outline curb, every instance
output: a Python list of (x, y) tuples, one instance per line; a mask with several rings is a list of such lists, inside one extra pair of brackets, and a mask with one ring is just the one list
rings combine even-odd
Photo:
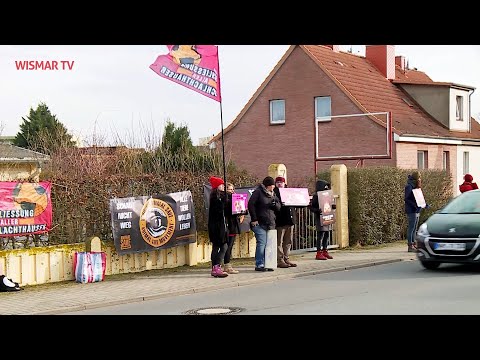
[(154, 300), (170, 297), (206, 292), (210, 291), (251, 285), (264, 283), (307, 276), (351, 270), (405, 261), (404, 259), (393, 259), (367, 262), (350, 266), (340, 267), (318, 270), (310, 270), (293, 274), (286, 274), (252, 279), (235, 282), (220, 284), (198, 288), (193, 288), (168, 292), (164, 292), (156, 294), (137, 297), (133, 297), (109, 301), (105, 301), (83, 305), (72, 306), (49, 310), (30, 313), (32, 315), (58, 315), (71, 312), (87, 310), (110, 306), (121, 305), (131, 303), (137, 303), (145, 301)]

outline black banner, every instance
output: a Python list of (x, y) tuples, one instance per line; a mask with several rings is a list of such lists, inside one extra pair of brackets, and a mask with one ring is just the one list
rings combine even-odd
[[(204, 201), (207, 217), (208, 222), (208, 213), (209, 205), (211, 190), (211, 186), (204, 183)], [(235, 193), (242, 194), (247, 194), (247, 204), (253, 192), (256, 188), (256, 186), (252, 186), (248, 187), (243, 187), (235, 188)], [(240, 226), (241, 233), (250, 231), (250, 226), (251, 218), (249, 214), (246, 214), (244, 220)]]
[(110, 208), (114, 241), (116, 249), (119, 254), (146, 252), (188, 244), (196, 241), (196, 228), (192, 196), (190, 190), (162, 195), (110, 199)]

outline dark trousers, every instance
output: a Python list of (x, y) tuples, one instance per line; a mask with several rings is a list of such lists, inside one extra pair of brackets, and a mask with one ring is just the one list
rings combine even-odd
[(409, 246), (415, 243), (415, 233), (416, 233), (420, 215), (420, 213), (407, 213), (408, 221), (407, 237), (407, 241)]
[(317, 231), (317, 238), (316, 243), (317, 251), (326, 250), (327, 250), (329, 241), (330, 233), (330, 231)]
[(228, 244), (229, 243), (225, 243), (221, 245), (216, 245), (212, 244), (212, 248), (211, 257), (212, 266), (219, 265), (220, 265), (223, 260), (224, 260), (226, 252), (227, 252)]
[(229, 264), (231, 260), (232, 256), (232, 251), (233, 247), (236, 237), (236, 235), (232, 235), (234, 236), (228, 236), (228, 240), (227, 244), (228, 244), (224, 259), (224, 264)]

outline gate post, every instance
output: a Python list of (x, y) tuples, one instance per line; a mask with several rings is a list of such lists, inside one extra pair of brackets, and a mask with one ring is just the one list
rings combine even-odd
[(270, 176), (274, 178), (274, 180), (277, 176), (281, 176), (285, 178), (287, 185), (288, 183), (287, 174), (287, 170), (285, 165), (283, 164), (272, 164), (268, 166), (268, 176)]
[(349, 246), (349, 235), (348, 212), (348, 203), (347, 180), (347, 167), (343, 164), (338, 165), (332, 165), (330, 169), (331, 171), (331, 185), (334, 194), (339, 196), (336, 200), (336, 208), (335, 213), (336, 219), (335, 223), (336, 229), (336, 233), (339, 248), (344, 248)]

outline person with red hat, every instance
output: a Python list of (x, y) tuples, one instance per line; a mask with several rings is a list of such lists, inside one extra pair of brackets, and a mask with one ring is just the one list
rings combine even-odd
[[(295, 222), (295, 210), (290, 206), (285, 206), (281, 204), (281, 208), (276, 217), (277, 241), (277, 268), (283, 268), (296, 267), (297, 265), (289, 260), (289, 255), (293, 240), (293, 230)], [(281, 197), (279, 188), (286, 188), (287, 186), (284, 176), (279, 176), (275, 178), (275, 186), (274, 191), (281, 202)]]
[(229, 275), (221, 269), (221, 264), (224, 259), (228, 246), (227, 240), (228, 232), (225, 214), (225, 210), (226, 204), (224, 183), (223, 179), (213, 176), (209, 178), (212, 189), (210, 196), (209, 210), (208, 215), (208, 233), (210, 241), (212, 245), (211, 258), (212, 265), (211, 276), (221, 278), (226, 277)]
[(459, 187), (460, 192), (463, 193), (467, 191), (474, 190), (478, 189), (478, 185), (474, 182), (473, 181), (473, 176), (470, 174), (465, 174), (464, 179), (464, 181)]

